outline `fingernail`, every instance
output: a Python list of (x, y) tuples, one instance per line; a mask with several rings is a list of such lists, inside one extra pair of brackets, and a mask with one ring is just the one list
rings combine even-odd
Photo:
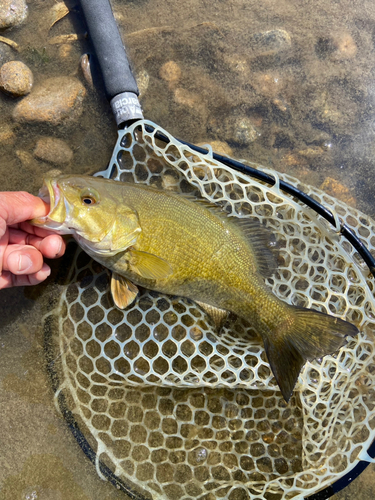
[(29, 256), (25, 255), (20, 255), (19, 257), (18, 270), (19, 272), (23, 272), (28, 270), (33, 264), (33, 263)]

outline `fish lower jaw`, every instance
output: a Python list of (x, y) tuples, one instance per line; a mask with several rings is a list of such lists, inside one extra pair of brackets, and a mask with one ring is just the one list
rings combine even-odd
[(114, 250), (107, 248), (101, 248), (100, 246), (102, 242), (94, 243), (77, 233), (72, 233), (75, 239), (84, 251), (94, 258), (97, 256), (110, 257), (115, 255), (124, 250)]

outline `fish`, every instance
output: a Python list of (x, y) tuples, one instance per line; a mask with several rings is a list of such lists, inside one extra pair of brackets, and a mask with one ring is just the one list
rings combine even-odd
[[(276, 267), (275, 258), (267, 247), (269, 237), (264, 235), (266, 230), (256, 219), (231, 217), (220, 208), (202, 200), (141, 184), (128, 183), (81, 175), (64, 175), (55, 170), (45, 177), (39, 196), (50, 204), (50, 212), (44, 217), (32, 219), (31, 224), (63, 234), (71, 234), (86, 253), (112, 272), (111, 291), (115, 304), (121, 308), (128, 307), (136, 298), (139, 286), (165, 294), (187, 297), (205, 307), (207, 311), (232, 312), (250, 322), (262, 338), (268, 362), (285, 401), (290, 400), (300, 372), (306, 362), (337, 352), (348, 340), (359, 332), (356, 326), (339, 318), (311, 309), (290, 305), (276, 296), (265, 283), (264, 277), (273, 273)], [(216, 314), (219, 323), (222, 315)]]

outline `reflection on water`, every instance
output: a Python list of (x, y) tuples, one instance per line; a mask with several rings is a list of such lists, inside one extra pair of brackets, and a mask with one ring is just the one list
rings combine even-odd
[[(326, 2), (237, 0), (208, 2), (189, 0), (180, 10), (153, 0), (117, 1), (114, 9), (138, 78), (145, 117), (158, 123), (176, 136), (196, 143), (221, 141), (215, 144), (236, 157), (253, 160), (328, 190), (332, 194), (374, 217), (372, 172), (374, 167), (375, 131), (373, 111), (375, 17), (370, 0), (358, 4), (347, 0)], [(32, 290), (5, 290), (0, 292), (1, 405), (0, 410), (1, 431), (0, 482), (1, 498), (76, 499), (117, 499), (125, 496), (97, 478), (95, 470), (83, 455), (56, 412), (46, 371), (42, 341), (41, 320), (48, 295), (41, 286)], [(73, 150), (73, 159), (63, 167), (65, 172), (85, 173), (101, 170), (108, 161), (116, 139), (116, 127), (102, 93), (98, 75), (94, 75), (96, 92), (86, 83), (79, 62), (81, 54), (91, 51), (85, 38), (52, 44), (56, 37), (85, 31), (72, 1), (67, 2), (73, 11), (49, 29), (51, 9), (56, 1), (35, 1), (29, 4), (29, 14), (24, 26), (0, 33), (19, 44), (20, 52), (10, 51), (10, 58), (23, 61), (33, 72), (35, 89), (51, 77), (71, 76), (86, 86), (82, 115), (60, 125), (17, 123), (11, 117), (18, 99), (0, 94), (0, 171), (3, 190), (26, 190), (37, 193), (43, 173), (51, 169), (51, 164), (34, 156), (35, 143), (42, 137), (62, 139)], [(365, 484), (357, 498), (371, 498), (366, 474), (360, 481)]]

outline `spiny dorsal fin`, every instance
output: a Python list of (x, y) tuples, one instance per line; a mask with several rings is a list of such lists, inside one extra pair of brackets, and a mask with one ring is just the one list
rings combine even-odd
[(257, 219), (251, 218), (239, 218), (232, 216), (229, 217), (230, 222), (240, 229), (248, 241), (254, 253), (257, 265), (257, 270), (264, 278), (271, 276), (277, 268), (277, 251), (275, 247), (272, 247), (274, 236), (271, 230), (262, 225)]
[(223, 208), (204, 199), (198, 198), (188, 194), (183, 194), (182, 196), (194, 202), (202, 205), (215, 215), (241, 232), (245, 237), (253, 251), (255, 257), (257, 270), (264, 278), (271, 276), (277, 268), (277, 249), (272, 245), (274, 237), (272, 231), (265, 227), (255, 218), (250, 217), (242, 218), (227, 214)]

